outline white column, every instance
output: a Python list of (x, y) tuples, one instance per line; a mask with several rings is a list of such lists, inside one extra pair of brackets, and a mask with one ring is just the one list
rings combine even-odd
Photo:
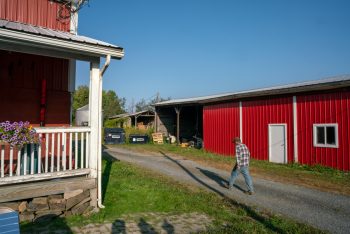
[(100, 129), (100, 125), (99, 120), (100, 122), (99, 110), (100, 98), (102, 98), (100, 95), (100, 75), (99, 66), (100, 66), (99, 62), (90, 62), (90, 89), (89, 96), (90, 94), (89, 101), (89, 122), (91, 130), (90, 147), (90, 151), (89, 166), (91, 171), (89, 176), (92, 178), (97, 178), (97, 160), (100, 155), (99, 148), (100, 150), (99, 141)]
[(297, 100), (296, 96), (293, 96), (293, 123), (294, 143), (294, 162), (298, 163), (298, 145), (297, 128)]

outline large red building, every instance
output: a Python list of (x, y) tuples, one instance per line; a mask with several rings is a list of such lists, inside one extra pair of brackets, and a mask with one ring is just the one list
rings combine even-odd
[[(8, 111), (0, 111), (0, 122), (8, 120), (15, 121), (27, 120), (35, 126), (65, 126), (71, 124), (71, 95), (75, 88), (74, 86), (75, 74), (69, 71), (75, 70), (75, 61), (71, 60), (18, 52), (14, 49), (8, 48), (11, 50), (0, 50), (0, 108)], [(22, 26), (29, 27), (33, 26), (40, 30), (41, 29), (46, 30), (51, 29), (57, 32), (68, 32), (75, 33), (74, 22), (71, 18), (69, 9), (71, 5), (64, 1), (34, 0), (0, 0), (0, 14), (1, 26), (6, 23), (8, 28), (13, 27), (20, 30)]]
[[(10, 122), (23, 122), (29, 121), (38, 135), (38, 142), (34, 141), (23, 146), (17, 142), (14, 148), (11, 144), (20, 136), (27, 139), (19, 130), (13, 131), (5, 130), (6, 134), (1, 133), (0, 146), (0, 181), (1, 191), (0, 202), (21, 201), (34, 198), (63, 193), (79, 189), (89, 192), (91, 200), (84, 204), (87, 206), (102, 207), (102, 179), (101, 175), (102, 129), (102, 85), (103, 75), (112, 59), (121, 59), (124, 55), (124, 50), (119, 46), (77, 34), (77, 12), (86, 4), (88, 0), (0, 0), (0, 121), (2, 127)], [(71, 126), (72, 93), (75, 89), (75, 61), (84, 61), (90, 64), (90, 74), (86, 79), (90, 81), (89, 88), (89, 113), (88, 126)], [(36, 219), (34, 212), (28, 221)], [(13, 123), (12, 127), (23, 124)], [(101, 58), (105, 59), (101, 65)], [(14, 190), (13, 185), (18, 186)]]
[[(279, 163), (286, 163), (297, 162), (303, 164), (313, 165), (318, 164), (346, 171), (350, 170), (350, 76), (341, 76), (322, 80), (241, 92), (197, 98), (175, 100), (159, 103), (156, 106), (158, 117), (158, 129), (166, 133), (176, 134), (166, 121), (171, 113), (171, 106), (184, 111), (179, 117), (179, 140), (184, 133), (181, 129), (182, 123), (191, 118), (189, 109), (203, 110), (193, 112), (202, 117), (201, 128), (193, 129), (192, 134), (198, 134), (202, 136), (205, 150), (224, 155), (234, 155), (234, 150), (231, 141), (233, 137), (240, 136), (242, 140), (250, 149), (253, 158)], [(174, 117), (173, 125), (176, 122)]]

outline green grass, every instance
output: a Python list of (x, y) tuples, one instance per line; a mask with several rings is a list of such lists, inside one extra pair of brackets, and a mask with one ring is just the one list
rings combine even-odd
[[(48, 224), (51, 230), (67, 229), (68, 231), (70, 227), (85, 225), (90, 223), (111, 222), (121, 218), (122, 216), (148, 212), (163, 212), (171, 214), (184, 214), (194, 212), (204, 213), (215, 219), (214, 224), (208, 232), (209, 233), (303, 233), (321, 233), (318, 230), (306, 225), (295, 222), (286, 218), (265, 213), (258, 212), (251, 208), (243, 205), (238, 204), (234, 201), (197, 188), (190, 188), (185, 185), (175, 182), (171, 178), (119, 161), (113, 161), (110, 157), (103, 162), (104, 205), (107, 207), (99, 212), (89, 217), (76, 216), (56, 219)], [(35, 228), (43, 225), (41, 224), (22, 224), (22, 231), (35, 232)]]

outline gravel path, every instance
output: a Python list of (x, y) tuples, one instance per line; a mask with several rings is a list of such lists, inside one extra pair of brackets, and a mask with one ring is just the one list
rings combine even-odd
[(176, 157), (163, 154), (150, 153), (146, 154), (138, 153), (119, 148), (109, 148), (104, 151), (119, 160), (130, 162), (162, 173), (182, 182), (195, 185), (216, 193), (221, 196), (231, 198), (237, 202), (256, 207), (258, 209), (266, 209), (292, 218), (298, 221), (310, 224), (323, 230), (327, 230), (333, 233), (349, 233), (350, 229), (350, 197), (341, 195), (324, 192), (303, 187), (275, 182), (257, 178), (253, 178), (255, 190), (255, 194), (250, 196), (243, 193), (246, 188), (243, 178), (240, 175), (237, 181), (237, 187), (233, 190), (228, 190), (222, 186), (229, 176), (230, 171), (223, 171), (196, 163), (183, 157)]

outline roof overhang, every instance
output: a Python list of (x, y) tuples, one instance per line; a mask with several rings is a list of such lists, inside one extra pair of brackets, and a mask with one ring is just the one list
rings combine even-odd
[[(98, 60), (102, 57), (106, 57), (108, 55), (115, 59), (120, 59), (124, 56), (124, 52), (123, 48), (115, 46), (86, 37), (71, 35), (68, 33), (61, 32), (62, 36), (61, 38), (56, 36), (52, 37), (47, 35), (45, 30), (43, 34), (37, 33), (32, 33), (21, 30), (15, 30), (2, 27), (0, 29), (0, 49), (33, 54), (71, 59), (75, 59), (87, 61), (94, 61)], [(81, 38), (89, 40), (95, 43), (88, 43), (81, 40)], [(37, 28), (35, 29), (46, 30), (50, 33), (49, 29)], [(21, 25), (20, 23), (16, 23)]]
[(264, 96), (287, 95), (308, 92), (321, 91), (338, 89), (346, 87), (350, 87), (350, 75), (344, 75), (321, 80), (311, 81), (293, 84), (258, 89), (239, 92), (199, 97), (183, 99), (178, 99), (161, 102), (155, 104), (156, 107), (177, 106), (185, 106), (202, 105), (241, 99), (262, 97)]

